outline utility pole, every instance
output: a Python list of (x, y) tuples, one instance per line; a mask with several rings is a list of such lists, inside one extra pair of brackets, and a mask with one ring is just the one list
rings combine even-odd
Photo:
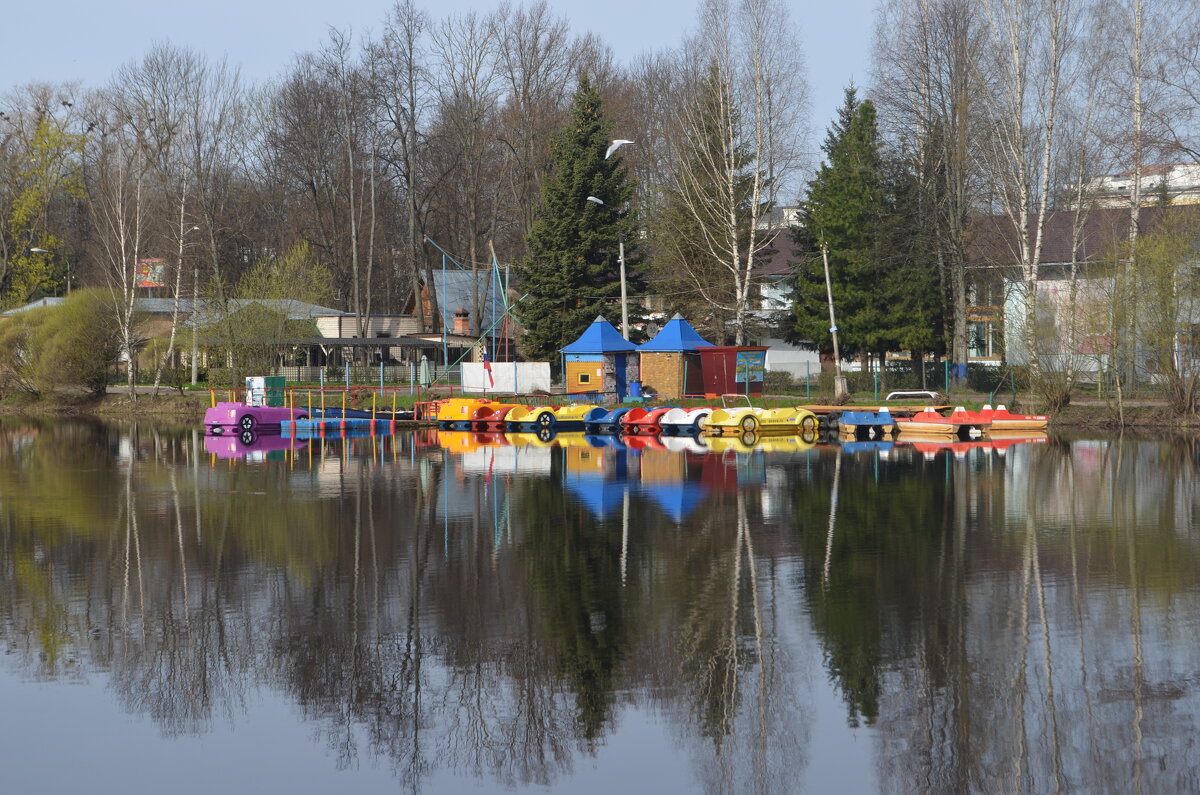
[(629, 332), (627, 303), (626, 280), (624, 249), (624, 234), (618, 235), (619, 249), (619, 266), (621, 298), (621, 332), (623, 337), (627, 340), (629, 339)]

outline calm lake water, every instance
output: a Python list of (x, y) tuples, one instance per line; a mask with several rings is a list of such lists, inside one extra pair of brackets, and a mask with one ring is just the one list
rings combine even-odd
[(0, 785), (4, 792), (240, 793), (568, 791), (574, 793), (711, 792), (1111, 791), (1158, 793), (1200, 790), (1200, 444), (1185, 440), (1077, 439), (955, 447), (787, 442), (621, 446), (564, 435), (555, 440), (426, 432), (387, 438), (279, 442), (281, 449), (246, 452), (235, 439), (208, 440), (189, 429), (73, 423), (7, 424), (0, 429)]

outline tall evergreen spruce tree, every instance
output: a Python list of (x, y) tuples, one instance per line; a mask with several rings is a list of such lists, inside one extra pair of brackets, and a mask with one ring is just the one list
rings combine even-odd
[(793, 282), (793, 325), (788, 336), (794, 340), (815, 340), (823, 351), (831, 352), (826, 289), (820, 247), (823, 242), (829, 249), (830, 278), (839, 330), (839, 348), (844, 357), (869, 352), (881, 356), (889, 351), (909, 350), (919, 362), (925, 353), (939, 351), (944, 345), (941, 317), (941, 294), (936, 262), (922, 233), (916, 178), (910, 163), (904, 158), (885, 154), (878, 135), (875, 108), (869, 100), (859, 102), (854, 87), (846, 89), (845, 102), (822, 147), (827, 157), (811, 184), (796, 241), (805, 257)]
[[(620, 284), (617, 240), (625, 237), (627, 290), (638, 295), (644, 287), (635, 270), (633, 222), (626, 206), (635, 189), (617, 153), (606, 161), (604, 155), (611, 136), (611, 125), (604, 115), (600, 96), (583, 76), (574, 95), (569, 122), (557, 135), (552, 145), (553, 166), (542, 192), (542, 201), (528, 239), (529, 255), (517, 268), (526, 296), (517, 307), (518, 317), (526, 329), (521, 350), (528, 359), (557, 362), (557, 350), (575, 340), (599, 314), (619, 315)], [(588, 201), (589, 195), (601, 199), (603, 205)]]
[(877, 236), (884, 210), (882, 159), (874, 106), (869, 100), (860, 102), (853, 85), (845, 90), (845, 101), (821, 148), (826, 156), (809, 188), (809, 195), (802, 208), (802, 223), (796, 238), (806, 256), (794, 280), (793, 311), (795, 322), (792, 338), (818, 341), (819, 347), (831, 346), (823, 263), (820, 252), (822, 244), (828, 246), (829, 265), (841, 353), (846, 356), (878, 348), (883, 310), (878, 301), (880, 270), (877, 258)]

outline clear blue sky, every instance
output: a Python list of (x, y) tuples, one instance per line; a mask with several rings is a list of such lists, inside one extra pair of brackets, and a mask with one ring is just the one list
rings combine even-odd
[[(0, 92), (36, 80), (56, 82), (76, 80), (95, 86), (105, 83), (117, 66), (142, 56), (151, 43), (164, 40), (200, 51), (211, 57), (228, 56), (250, 81), (262, 81), (283, 72), (295, 53), (317, 48), (324, 40), (329, 26), (365, 32), (379, 29), (391, 0), (210, 0), (204, 3), (184, 3), (174, 0), (16, 0), (4, 12), (5, 32), (0, 48)], [(800, 30), (812, 94), (813, 147), (819, 143), (840, 101), (843, 88), (852, 77), (861, 86), (868, 82), (869, 52), (876, 0), (841, 0), (837, 3), (789, 0), (791, 13)], [(696, 0), (551, 0), (551, 8), (569, 19), (575, 32), (592, 31), (611, 46), (622, 62), (642, 52), (677, 45), (695, 24)], [(492, 0), (417, 0), (435, 16), (466, 10), (488, 11), (498, 4)]]

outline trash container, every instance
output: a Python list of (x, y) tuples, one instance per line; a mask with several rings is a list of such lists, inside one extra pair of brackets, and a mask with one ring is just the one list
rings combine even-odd
[(249, 377), (245, 378), (246, 405), (260, 407), (266, 406), (275, 407), (285, 407), (286, 378), (282, 376), (273, 376), (269, 377)]

